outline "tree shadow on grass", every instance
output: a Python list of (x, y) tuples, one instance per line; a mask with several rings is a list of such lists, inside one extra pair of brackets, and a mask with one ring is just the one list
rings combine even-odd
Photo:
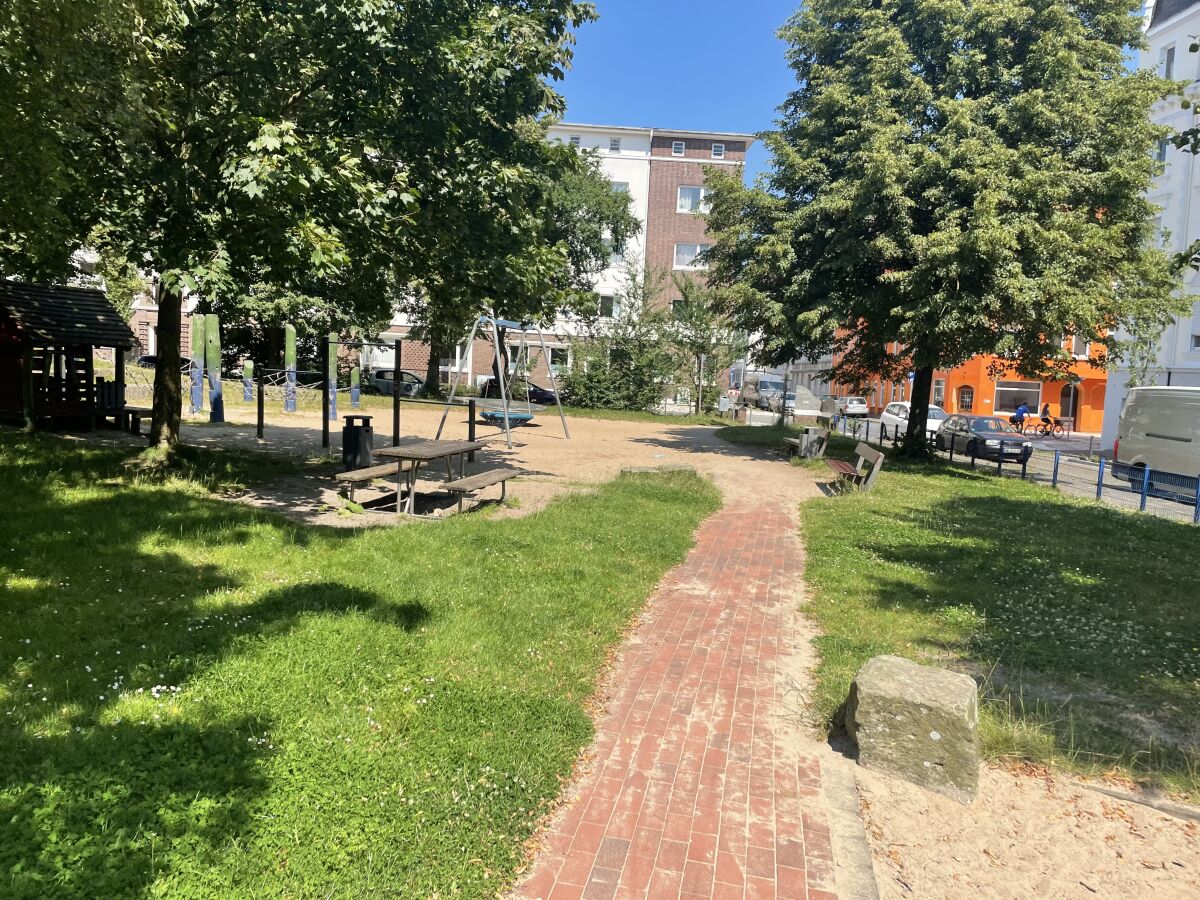
[(36, 461), (0, 449), (0, 487), (5, 488), (0, 537), (0, 896), (117, 896), (142, 895), (170, 862), (204, 867), (227, 843), (254, 827), (253, 812), (267, 789), (261, 761), (267, 750), (259, 740), (275, 724), (267, 718), (226, 717), (186, 700), (187, 683), (267, 636), (287, 633), (302, 615), (363, 612), (411, 631), (430, 615), (420, 602), (395, 606), (376, 594), (328, 581), (280, 587), (242, 604), (213, 607), (211, 595), (242, 589), (238, 572), (213, 563), (210, 555), (270, 528), (284, 544), (347, 540), (341, 532), (295, 528), (262, 513), (195, 493), (119, 481), (119, 452), (52, 449)]
[[(880, 608), (907, 609), (946, 622), (969, 614), (968, 640), (948, 639), (932, 621), (930, 635), (915, 642), (934, 657), (968, 658), (962, 665), (983, 682), (989, 700), (1011, 732), (1051, 734), (1060, 751), (1097, 764), (1120, 761), (1133, 766), (1195, 773), (1200, 761), (1200, 654), (1194, 647), (1200, 624), (1194, 581), (1179, 563), (1196, 555), (1200, 533), (1189, 526), (1135, 517), (1105, 507), (1020, 496), (959, 494), (921, 510), (917, 519), (906, 505), (870, 504), (858, 549), (886, 563), (871, 577), (873, 603)], [(948, 472), (950, 476), (974, 480), (990, 476)], [(903, 569), (915, 570), (912, 578), (903, 577)]]

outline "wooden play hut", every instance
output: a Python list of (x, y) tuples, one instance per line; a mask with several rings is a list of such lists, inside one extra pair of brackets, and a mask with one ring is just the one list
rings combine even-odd
[[(85, 420), (90, 427), (100, 418), (112, 417), (121, 425), (128, 421), (124, 399), (124, 355), (134, 344), (133, 334), (101, 290), (0, 280), (0, 418), (23, 420), (29, 428), (41, 422), (66, 419)], [(114, 378), (97, 378), (93, 369), (96, 349), (109, 349), (114, 362)]]

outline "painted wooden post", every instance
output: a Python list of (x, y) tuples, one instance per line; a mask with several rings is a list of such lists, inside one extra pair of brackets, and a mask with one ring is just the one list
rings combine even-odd
[(295, 413), (297, 409), (297, 365), (296, 330), (294, 325), (288, 324), (285, 328), (285, 368), (284, 413)]
[(210, 404), (210, 423), (224, 423), (224, 408), (221, 377), (221, 352), (219, 318), (216, 314), (210, 314), (206, 317), (205, 326), (206, 365), (209, 384)]
[(392, 446), (399, 446), (400, 432), (400, 410), (399, 381), (395, 374), (400, 372), (402, 356), (402, 341), (398, 339), (393, 342), (394, 358), (394, 367), (392, 402)]
[(328, 336), (328, 347), (326, 355), (326, 387), (329, 399), (328, 412), (328, 420), (334, 423), (337, 419), (337, 355), (338, 335), (331, 332)]
[(242, 368), (243, 396), (243, 401), (248, 403), (253, 401), (254, 397), (254, 364), (252, 360), (244, 360)]
[(203, 391), (206, 345), (205, 339), (206, 319), (203, 314), (193, 314), (190, 321), (191, 343), (191, 353), (189, 365), (191, 412), (194, 416), (203, 410)]
[(352, 408), (356, 409), (360, 408), (361, 386), (361, 371), (359, 366), (355, 366), (351, 368), (350, 377), (350, 395)]

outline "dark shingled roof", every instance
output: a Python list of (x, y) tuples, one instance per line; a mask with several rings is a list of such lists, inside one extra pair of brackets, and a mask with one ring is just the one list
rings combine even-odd
[(131, 349), (134, 341), (132, 332), (102, 291), (86, 288), (35, 284), (0, 279), (0, 308), (9, 312), (21, 330), (36, 340), (40, 339), (55, 345), (85, 345)]
[(1197, 4), (1200, 0), (1157, 0), (1152, 13), (1150, 27), (1153, 27)]

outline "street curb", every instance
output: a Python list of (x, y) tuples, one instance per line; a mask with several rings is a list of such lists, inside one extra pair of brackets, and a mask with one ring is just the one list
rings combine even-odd
[(871, 852), (866, 836), (862, 818), (857, 783), (851, 768), (852, 764), (827, 747), (822, 754), (821, 767), (823, 792), (829, 814), (829, 824), (833, 842), (837, 876), (839, 900), (879, 900), (880, 895)]

